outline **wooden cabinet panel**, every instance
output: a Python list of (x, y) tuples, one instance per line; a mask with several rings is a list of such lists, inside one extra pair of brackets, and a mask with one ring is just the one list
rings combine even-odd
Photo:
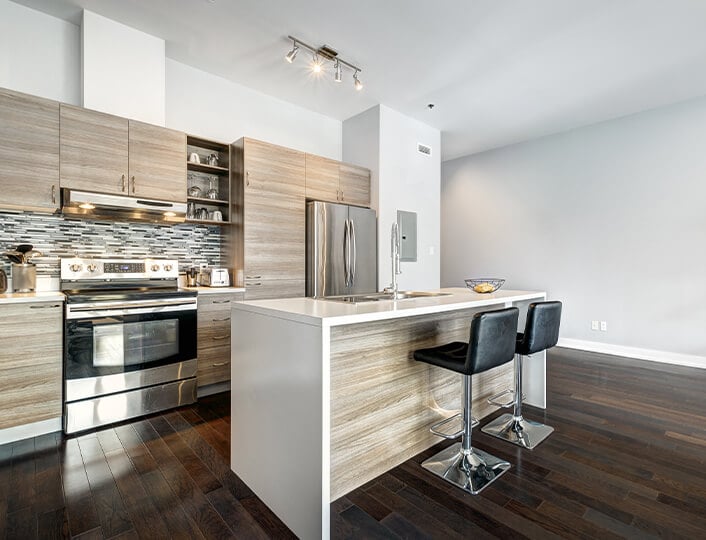
[(131, 120), (129, 120), (129, 164), (130, 196), (181, 202), (186, 202), (187, 181), (186, 164), (186, 135), (182, 132)]
[(316, 200), (335, 202), (340, 201), (339, 176), (339, 162), (319, 156), (310, 154), (306, 154), (305, 160), (306, 166), (306, 170), (305, 174), (306, 178), (306, 198)]
[(128, 119), (122, 118), (99, 112), (62, 104), (60, 108), (60, 187), (103, 193), (127, 195), (128, 167)]
[(371, 185), (370, 170), (350, 164), (340, 163), (340, 178), (341, 202), (348, 204), (367, 207), (370, 207), (371, 197)]
[(0, 207), (4, 208), (51, 212), (57, 211), (59, 204), (59, 103), (0, 88), (0, 186)]
[(62, 413), (62, 343), (63, 335), (62, 306), (61, 302), (40, 302), (24, 304), (7, 304), (0, 306), (0, 327), (2, 331), (0, 338), (0, 429), (27, 424), (60, 417)]
[(305, 158), (303, 153), (277, 146), (246, 139), (244, 147), (244, 164), (245, 176), (244, 199), (244, 265), (246, 281), (250, 279), (304, 279), (305, 273)]
[(230, 380), (230, 369), (231, 307), (232, 303), (243, 299), (243, 293), (230, 293), (218, 294), (211, 293), (199, 295), (198, 300), (198, 342), (197, 346), (198, 364), (197, 372), (198, 386), (204, 386)]
[(298, 297), (302, 297), (306, 295), (305, 278), (300, 279), (284, 280), (254, 280), (246, 281), (245, 285), (246, 289), (245, 296), (245, 300), (256, 300), (277, 298)]

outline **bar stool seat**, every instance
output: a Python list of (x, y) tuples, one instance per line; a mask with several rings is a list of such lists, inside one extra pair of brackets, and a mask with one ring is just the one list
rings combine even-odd
[(472, 375), (496, 367), (512, 360), (515, 348), (515, 341), (519, 311), (516, 307), (477, 313), (473, 317), (471, 323), (469, 343), (453, 342), (436, 347), (416, 350), (413, 355), (416, 360), (456, 372), (463, 375), (463, 430), (452, 436), (446, 436), (435, 431), (434, 427), (451, 420), (447, 419), (431, 427), (432, 433), (448, 438), (462, 437), (461, 442), (453, 444), (422, 463), (422, 467), (460, 488), (472, 494), (477, 494), (510, 468), (510, 463), (472, 447), (471, 440), (473, 421), (471, 414), (472, 402)]
[[(525, 448), (533, 449), (553, 432), (553, 428), (541, 423), (525, 419), (522, 415), (522, 381), (523, 357), (543, 351), (556, 345), (558, 341), (562, 303), (557, 301), (548, 301), (529, 304), (526, 321), (525, 333), (517, 333), (515, 351), (515, 385), (512, 402), (501, 406), (513, 405), (513, 414), (505, 413), (481, 428), (483, 432), (506, 441)], [(491, 397), (490, 402), (497, 404)]]

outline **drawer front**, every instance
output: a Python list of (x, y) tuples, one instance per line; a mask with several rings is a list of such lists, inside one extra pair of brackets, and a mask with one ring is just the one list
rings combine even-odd
[(223, 345), (199, 350), (198, 361), (198, 386), (203, 386), (231, 380), (230, 379), (231, 372), (230, 353), (230, 344)]
[(198, 350), (226, 345), (230, 346), (230, 339), (231, 331), (230, 320), (226, 321), (219, 321), (213, 322), (203, 321), (199, 321), (198, 332)]
[(198, 296), (198, 304), (199, 316), (201, 312), (222, 311), (226, 311), (230, 312), (230, 308), (233, 302), (239, 301), (243, 301), (243, 293), (219, 294), (207, 293)]

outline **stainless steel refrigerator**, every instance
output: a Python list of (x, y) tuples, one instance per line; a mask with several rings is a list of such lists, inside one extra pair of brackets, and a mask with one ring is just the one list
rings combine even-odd
[(306, 295), (315, 297), (344, 295), (377, 292), (377, 224), (375, 210), (339, 204), (314, 201), (307, 204), (307, 268)]

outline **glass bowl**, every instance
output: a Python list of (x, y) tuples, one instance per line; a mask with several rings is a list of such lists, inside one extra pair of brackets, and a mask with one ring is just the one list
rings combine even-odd
[(500, 289), (505, 282), (505, 279), (493, 278), (472, 278), (464, 280), (467, 287), (472, 290), (478, 293), (491, 293)]

